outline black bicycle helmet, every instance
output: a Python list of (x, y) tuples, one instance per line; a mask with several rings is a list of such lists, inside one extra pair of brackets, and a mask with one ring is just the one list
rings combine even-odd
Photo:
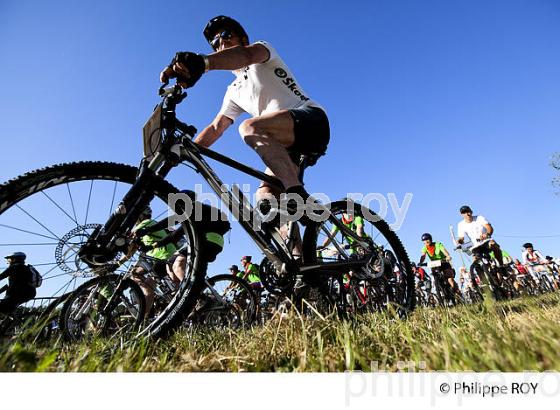
[(11, 254), (6, 256), (5, 255), (5, 259), (12, 259), (16, 261), (17, 262), (24, 262), (26, 259), (26, 254), (22, 252), (15, 252)]
[(248, 36), (245, 30), (239, 22), (230, 17), (221, 15), (213, 18), (208, 22), (203, 31), (204, 36), (209, 44), (220, 30), (225, 29), (229, 29), (235, 32), (242, 40), (244, 39), (248, 44)]
[(465, 205), (461, 207), (459, 211), (460, 211), (460, 214), (472, 213), (473, 212), (469, 205)]
[(525, 243), (523, 246), (523, 248), (527, 249), (529, 248), (533, 248), (533, 244), (531, 243)]
[(239, 269), (237, 265), (234, 265), (230, 266), (229, 270), (239, 271)]
[(242, 256), (241, 261), (246, 261), (250, 263), (252, 259), (252, 256)]
[(428, 240), (433, 241), (431, 234), (428, 233), (424, 233), (421, 238), (422, 241)]

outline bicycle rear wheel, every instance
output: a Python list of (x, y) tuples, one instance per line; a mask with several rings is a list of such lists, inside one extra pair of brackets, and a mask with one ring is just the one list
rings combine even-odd
[[(328, 220), (307, 226), (304, 234), (303, 245), (303, 251), (304, 265), (325, 264), (349, 260), (364, 261), (364, 267), (358, 272), (339, 272), (339, 274), (348, 274), (367, 279), (370, 292), (376, 296), (371, 298), (376, 310), (385, 309), (390, 304), (396, 309), (399, 315), (403, 316), (415, 308), (415, 280), (409, 258), (399, 238), (386, 222), (371, 210), (350, 200), (342, 200), (325, 205), (330, 210), (332, 215)], [(345, 244), (349, 245), (348, 240), (341, 232), (336, 229), (331, 218), (342, 219), (343, 213), (349, 213), (357, 217), (363, 217), (363, 232), (368, 238), (368, 247), (361, 247), (351, 243), (349, 251), (345, 251)], [(329, 248), (324, 248), (325, 244), (336, 247), (336, 258), (333, 258)]]

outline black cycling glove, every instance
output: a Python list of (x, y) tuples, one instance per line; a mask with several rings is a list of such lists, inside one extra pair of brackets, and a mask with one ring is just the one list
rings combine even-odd
[(187, 84), (187, 89), (195, 85), (205, 71), (205, 60), (203, 56), (199, 54), (190, 52), (177, 52), (170, 66), (176, 63), (181, 63), (186, 66), (190, 74), (190, 78), (187, 79), (181, 76), (177, 75), (177, 81)]

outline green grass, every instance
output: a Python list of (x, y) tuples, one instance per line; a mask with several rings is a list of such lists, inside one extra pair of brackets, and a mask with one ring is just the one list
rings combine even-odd
[(419, 309), (404, 322), (387, 314), (365, 315), (350, 323), (330, 318), (302, 318), (295, 312), (284, 318), (277, 318), (263, 326), (240, 330), (182, 331), (165, 340), (142, 340), (130, 341), (99, 339), (86, 343), (70, 344), (54, 341), (47, 345), (38, 345), (26, 342), (24, 338), (16, 342), (0, 342), (0, 371), (106, 371), (149, 372), (236, 371), (337, 372), (347, 370), (384, 370), (395, 371), (401, 369), (461, 371), (465, 370), (486, 371), (560, 370), (560, 293), (533, 298), (528, 298), (502, 303), (487, 301), (483, 304), (449, 309)]

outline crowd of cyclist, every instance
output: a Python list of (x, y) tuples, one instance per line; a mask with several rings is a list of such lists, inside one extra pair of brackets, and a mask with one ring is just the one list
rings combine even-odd
[[(455, 241), (455, 250), (461, 252), (462, 265), (458, 275), (453, 267), (451, 254), (440, 241), (435, 241), (430, 233), (424, 233), (421, 237), (423, 244), (419, 264), (413, 263), (417, 286), (417, 297), (420, 303), (428, 304), (431, 297), (434, 303), (445, 304), (458, 300), (465, 301), (476, 299), (473, 295), (475, 291), (482, 297), (480, 290), (484, 284), (489, 284), (494, 295), (500, 298), (511, 298), (523, 293), (534, 294), (538, 288), (547, 291), (558, 290), (560, 286), (560, 259), (549, 256), (545, 256), (530, 243), (524, 243), (521, 260), (515, 259), (493, 239), (494, 228), (483, 215), (474, 215), (470, 206), (462, 206), (459, 211), (463, 218), (458, 225), (458, 237)], [(486, 257), (487, 266), (494, 267), (485, 272), (476, 262)], [(473, 260), (471, 266), (466, 266), (463, 255), (472, 256)], [(428, 274), (425, 266), (430, 266), (432, 275)], [(448, 298), (444, 294), (444, 289), (448, 289)], [(426, 257), (430, 260), (430, 264), (425, 264)], [(512, 285), (508, 290), (506, 283)], [(459, 284), (456, 280), (457, 275)]]
[[(494, 228), (483, 215), (474, 215), (470, 206), (464, 206), (459, 209), (463, 219), (459, 222), (455, 250), (475, 257), (487, 257), (496, 268), (495, 283), (499, 286), (505, 279), (509, 279), (518, 293), (526, 286), (538, 287), (542, 281), (548, 282), (554, 290), (560, 288), (560, 259), (544, 255), (530, 243), (524, 243), (521, 259), (514, 258), (493, 239)], [(152, 211), (148, 206), (141, 215), (131, 234), (137, 239), (128, 255), (124, 255), (118, 263), (122, 264), (140, 249), (140, 257), (135, 265), (133, 278), (140, 286), (145, 295), (148, 315), (154, 299), (153, 288), (144, 274), (151, 270), (162, 276), (167, 275), (173, 284), (178, 285), (185, 275), (186, 253), (187, 249), (181, 228), (168, 230), (168, 218), (158, 221), (152, 219)], [(482, 285), (483, 279), (477, 270), (465, 265), (464, 258), (458, 274), (453, 266), (451, 254), (441, 241), (435, 240), (429, 232), (420, 236), (423, 243), (418, 263), (413, 263), (412, 268), (416, 278), (416, 287), (427, 295), (434, 293), (442, 300), (440, 288), (447, 287), (451, 293), (462, 300), (468, 299), (469, 292)], [(38, 272), (30, 265), (26, 264), (26, 255), (19, 251), (5, 257), (10, 266), (0, 277), (9, 279), (9, 284), (1, 289), (6, 292), (5, 298), (0, 300), (0, 312), (5, 314), (35, 297)], [(260, 277), (258, 264), (254, 263), (251, 256), (242, 256), (240, 269), (236, 264), (228, 268), (231, 274), (246, 281), (257, 296), (261, 296), (265, 289)], [(229, 223), (224, 220), (214, 224), (213, 229), (207, 231), (207, 239), (214, 247), (208, 259), (213, 261), (223, 246), (223, 236), (229, 229)], [(364, 236), (362, 217), (354, 218), (350, 215), (343, 214), (343, 224)], [(437, 267), (429, 269), (426, 260), (437, 263)]]

